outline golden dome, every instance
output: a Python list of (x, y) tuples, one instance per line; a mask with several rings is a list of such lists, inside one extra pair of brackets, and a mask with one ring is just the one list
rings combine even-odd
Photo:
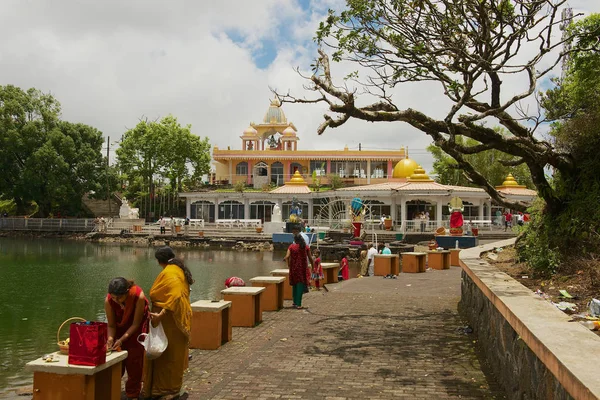
[(509, 174), (501, 186), (519, 186), (518, 183), (512, 175), (512, 174), (509, 173)]
[(296, 132), (294, 130), (291, 126), (288, 126), (282, 133), (283, 136), (296, 136)]
[(296, 170), (292, 178), (289, 182), (286, 183), (286, 185), (308, 185), (298, 170)]
[(428, 176), (423, 168), (422, 168), (419, 164), (415, 170), (408, 180), (411, 182), (416, 182), (414, 181), (421, 182), (433, 182), (433, 180)]
[(244, 137), (257, 136), (258, 133), (256, 129), (255, 129), (251, 126), (250, 126), (243, 131), (243, 135)]
[(409, 158), (405, 158), (397, 163), (393, 170), (392, 178), (407, 178), (411, 176), (418, 166), (418, 164), (413, 160)]
[(271, 102), (269, 107), (262, 121), (266, 124), (287, 124), (287, 119), (281, 108), (281, 104), (279, 100), (275, 97)]

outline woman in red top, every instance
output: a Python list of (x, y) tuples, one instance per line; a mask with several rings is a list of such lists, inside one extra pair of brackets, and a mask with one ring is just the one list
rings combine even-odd
[(341, 274), (342, 280), (344, 280), (345, 281), (349, 279), (349, 266), (348, 261), (346, 255), (344, 255), (341, 260), (339, 273)]
[(302, 308), (302, 298), (304, 291), (308, 284), (307, 273), (308, 261), (310, 261), (311, 270), (314, 266), (314, 263), (312, 255), (309, 248), (303, 238), (299, 233), (299, 229), (294, 229), (294, 243), (289, 246), (285, 259), (287, 262), (289, 270), (289, 282), (293, 289), (293, 308)]
[(148, 301), (140, 287), (122, 277), (111, 279), (108, 289), (108, 294), (105, 300), (105, 310), (108, 322), (108, 334), (107, 349), (112, 350), (128, 350), (128, 357), (123, 361), (122, 376), (126, 369), (128, 376), (125, 388), (127, 397), (137, 399), (140, 395), (142, 380), (143, 366), (145, 349), (137, 340), (138, 335), (148, 331)]

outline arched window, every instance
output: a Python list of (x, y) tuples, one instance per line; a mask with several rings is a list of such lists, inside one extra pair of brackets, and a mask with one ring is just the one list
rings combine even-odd
[(191, 204), (190, 211), (190, 218), (195, 219), (202, 219), (206, 222), (210, 222), (211, 223), (215, 221), (215, 205), (212, 201), (201, 200), (195, 202)]
[(273, 183), (278, 186), (285, 184), (284, 183), (283, 175), (284, 173), (284, 168), (282, 163), (280, 162), (276, 162), (272, 164), (271, 165), (271, 183)]
[(229, 201), (224, 201), (219, 204), (218, 219), (244, 219), (244, 204), (238, 201), (228, 200)]
[(254, 168), (255, 173), (253, 174), (256, 176), (268, 176), (268, 167), (266, 163), (262, 161), (258, 163), (257, 163)]
[(241, 162), (236, 165), (236, 175), (240, 175), (247, 176), (248, 172), (248, 163), (246, 162)]
[(257, 201), (250, 204), (250, 219), (259, 219), (263, 222), (270, 222), (271, 220), (273, 205), (274, 207), (275, 203), (267, 201)]

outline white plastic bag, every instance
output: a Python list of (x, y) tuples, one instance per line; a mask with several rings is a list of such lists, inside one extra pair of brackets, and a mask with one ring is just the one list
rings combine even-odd
[[(146, 355), (148, 359), (154, 359), (159, 357), (166, 349), (168, 345), (168, 340), (165, 333), (161, 323), (159, 323), (157, 327), (153, 327), (151, 322), (150, 325), (150, 330), (148, 334), (144, 333), (140, 334), (137, 339), (139, 343), (143, 345), (146, 351)], [(144, 339), (140, 340), (141, 336)]]

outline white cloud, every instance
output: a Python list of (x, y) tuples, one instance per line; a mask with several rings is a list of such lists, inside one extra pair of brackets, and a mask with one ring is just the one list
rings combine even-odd
[[(253, 2), (231, 0), (214, 2), (140, 0), (83, 2), (76, 0), (49, 1), (3, 0), (0, 19), (0, 85), (13, 84), (24, 88), (35, 87), (53, 94), (62, 102), (64, 119), (92, 124), (114, 140), (143, 116), (153, 119), (172, 113), (184, 124), (192, 124), (194, 133), (209, 137), (212, 144), (221, 147), (239, 148), (241, 133), (251, 121), (260, 122), (272, 97), (268, 86), (298, 94), (311, 95), (302, 89), (304, 82), (292, 69), (298, 65), (305, 73), (315, 55), (310, 42), (319, 23), (329, 8), (341, 9), (343, 0), (312, 1), (308, 10), (302, 10), (297, 0), (265, 0)], [(319, 137), (315, 133), (325, 111), (324, 105), (284, 105), (284, 112), (299, 130), (301, 148), (341, 149), (345, 146), (384, 149), (408, 146), (412, 156), (426, 168), (431, 168), (431, 158), (424, 150), (431, 139), (405, 124), (373, 124), (354, 120)], [(449, 108), (436, 84), (403, 86), (394, 96), (401, 107), (411, 107), (440, 117)], [(257, 52), (269, 50), (262, 47), (267, 39), (279, 43), (275, 60), (265, 69), (258, 68), (254, 62)], [(600, 11), (600, 2), (570, 1), (575, 10)], [(355, 67), (347, 65), (335, 65), (335, 72), (340, 78)], [(234, 42), (228, 34), (240, 36)]]

